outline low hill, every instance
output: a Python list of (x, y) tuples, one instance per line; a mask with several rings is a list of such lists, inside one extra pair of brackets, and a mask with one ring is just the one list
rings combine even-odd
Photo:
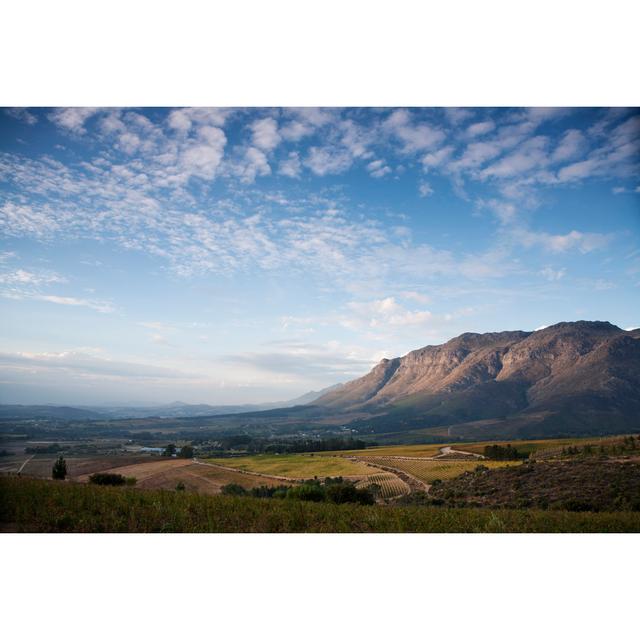
[(6, 404), (0, 406), (0, 420), (23, 420), (40, 419), (69, 421), (78, 420), (93, 420), (107, 418), (106, 414), (94, 410), (65, 406), (37, 405), (14, 405)]

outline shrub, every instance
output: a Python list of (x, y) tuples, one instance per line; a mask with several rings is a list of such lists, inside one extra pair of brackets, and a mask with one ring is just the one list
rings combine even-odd
[(242, 496), (248, 494), (245, 488), (235, 483), (231, 483), (226, 485), (222, 486), (221, 491), (223, 495)]
[(94, 473), (89, 478), (90, 483), (98, 485), (119, 486), (126, 484), (126, 479), (123, 475), (114, 473)]
[(288, 489), (286, 496), (288, 498), (316, 502), (324, 501), (325, 497), (325, 491), (319, 484), (313, 483), (306, 483)]
[(52, 470), (52, 479), (58, 479), (63, 480), (66, 478), (67, 472), (66, 462), (62, 456), (60, 456), (53, 465)]
[(175, 487), (176, 491), (185, 491), (186, 488), (183, 482), (181, 481), (179, 481)]
[(126, 477), (125, 480), (125, 484), (128, 486), (134, 486), (137, 482), (137, 478), (135, 477)]

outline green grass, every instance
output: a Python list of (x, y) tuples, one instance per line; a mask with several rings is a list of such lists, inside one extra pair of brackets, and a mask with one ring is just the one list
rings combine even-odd
[(263, 454), (262, 455), (246, 456), (227, 458), (215, 458), (209, 459), (210, 462), (232, 468), (237, 469), (296, 479), (331, 476), (348, 476), (369, 475), (377, 471), (359, 462), (353, 462), (342, 458), (316, 455), (288, 454), (279, 455)]
[(287, 500), (206, 496), (166, 491), (137, 491), (133, 489), (91, 486), (64, 482), (11, 477), (0, 479), (0, 525), (3, 531), (34, 532), (409, 532), (640, 532), (640, 512), (593, 513), (557, 511), (466, 509), (413, 507), (342, 505)]

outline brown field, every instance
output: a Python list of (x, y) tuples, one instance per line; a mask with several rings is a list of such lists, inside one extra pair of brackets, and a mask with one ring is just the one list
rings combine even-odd
[[(159, 458), (136, 456), (99, 456), (95, 457), (65, 457), (69, 478), (77, 478), (95, 473), (127, 466), (152, 463)], [(50, 478), (52, 467), (57, 457), (52, 455), (44, 457), (37, 456), (28, 462), (22, 471), (22, 475), (36, 477)], [(30, 456), (22, 456), (21, 462), (25, 460)]]
[[(99, 470), (101, 471), (117, 473), (127, 477), (135, 477), (140, 482), (145, 479), (163, 472), (173, 470), (188, 465), (193, 464), (191, 460), (185, 459), (165, 458), (163, 459), (148, 459), (145, 461), (132, 464), (122, 465), (112, 465)], [(84, 473), (76, 476), (77, 480), (81, 482), (88, 482), (89, 476), (95, 471), (87, 471)]]
[(185, 486), (185, 490), (198, 493), (211, 495), (220, 493), (222, 486), (233, 483), (237, 484), (247, 489), (264, 485), (270, 486), (290, 483), (284, 481), (261, 477), (219, 468), (212, 465), (195, 463), (191, 460), (146, 458), (136, 464), (103, 466), (99, 469), (95, 469), (73, 477), (80, 482), (88, 483), (90, 474), (99, 471), (118, 473), (127, 477), (135, 477), (137, 481), (135, 487), (145, 489), (161, 489), (174, 490), (180, 481)]
[(203, 494), (216, 494), (220, 493), (222, 486), (233, 483), (248, 489), (260, 486), (275, 486), (285, 484), (293, 484), (288, 482), (236, 472), (219, 468), (209, 465), (193, 463), (189, 465), (163, 471), (145, 478), (138, 482), (137, 486), (146, 489), (174, 489), (179, 482), (185, 484), (185, 490)]

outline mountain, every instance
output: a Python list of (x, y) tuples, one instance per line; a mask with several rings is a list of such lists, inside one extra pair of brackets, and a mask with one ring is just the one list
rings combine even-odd
[(441, 345), (424, 347), (397, 358), (381, 360), (368, 374), (323, 395), (314, 402), (317, 406), (347, 414), (368, 414), (359, 423), (370, 424), (375, 431), (398, 431), (446, 426), (450, 436), (473, 437), (518, 437), (567, 433), (604, 433), (640, 429), (640, 330), (625, 331), (607, 322), (562, 322), (535, 332), (515, 331), (482, 334), (465, 333)]
[(331, 392), (338, 390), (343, 386), (342, 383), (339, 383), (323, 389), (319, 391), (311, 391), (290, 401), (285, 406), (293, 406), (304, 405), (313, 403), (321, 397)]

